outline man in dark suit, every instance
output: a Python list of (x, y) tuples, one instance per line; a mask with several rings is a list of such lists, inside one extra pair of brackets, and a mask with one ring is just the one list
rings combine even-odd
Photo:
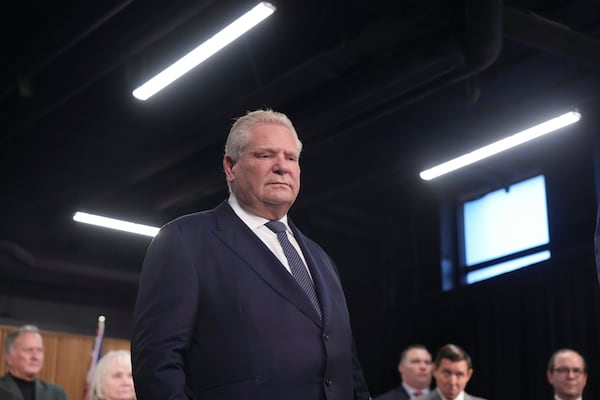
[[(42, 337), (37, 327), (32, 325), (25, 325), (13, 331), (7, 336), (4, 347), (6, 364), (8, 368), (8, 372), (0, 378), (0, 396), (1, 400), (13, 399), (18, 400), (67, 400), (66, 393), (62, 387), (45, 381), (39, 380), (38, 376), (43, 366), (44, 358), (44, 351)], [(9, 392), (12, 397), (6, 396), (4, 391)]]
[[(133, 373), (137, 397), (144, 400), (218, 399), (223, 400), (331, 400), (368, 399), (369, 395), (355, 351), (346, 302), (336, 267), (333, 262), (319, 246), (300, 232), (286, 215), (298, 195), (300, 184), (299, 159), (302, 145), (291, 122), (285, 115), (268, 110), (258, 110), (238, 119), (232, 126), (226, 144), (223, 164), (230, 193), (229, 199), (214, 209), (178, 218), (162, 227), (148, 249), (142, 271), (134, 316), (132, 344)], [(279, 222), (282, 232), (274, 233), (271, 221)], [(301, 285), (295, 277), (298, 273), (304, 274)]]
[(547, 369), (547, 377), (548, 381), (553, 388), (555, 399), (564, 400), (581, 400), (585, 386), (587, 382), (587, 372), (585, 360), (579, 353), (571, 349), (561, 349), (552, 354), (549, 361)]
[(399, 374), (401, 378), (401, 384), (397, 387), (381, 395), (375, 397), (375, 400), (407, 400), (412, 397), (418, 398), (429, 393), (432, 379), (432, 359), (431, 355), (425, 346), (419, 344), (415, 344), (407, 347), (401, 352), (397, 368)]
[(486, 400), (482, 398), (473, 396), (465, 392), (466, 386), (473, 374), (472, 362), (470, 356), (459, 346), (452, 344), (446, 344), (440, 348), (436, 354), (433, 373), (437, 387), (427, 395), (421, 398), (421, 400)]

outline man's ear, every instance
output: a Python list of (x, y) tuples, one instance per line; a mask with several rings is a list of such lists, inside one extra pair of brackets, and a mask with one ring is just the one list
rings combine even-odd
[(233, 174), (232, 169), (235, 164), (235, 163), (231, 157), (227, 155), (225, 155), (223, 159), (223, 167), (226, 174), (227, 180), (229, 181), (233, 180)]

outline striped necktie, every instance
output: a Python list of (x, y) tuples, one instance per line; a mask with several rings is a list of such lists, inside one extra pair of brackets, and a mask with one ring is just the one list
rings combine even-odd
[(287, 237), (287, 229), (284, 223), (277, 221), (271, 221), (265, 224), (270, 230), (276, 233), (278, 240), (281, 245), (290, 267), (292, 274), (300, 286), (304, 291), (310, 300), (320, 318), (322, 318), (321, 310), (313, 282), (303, 261), (294, 247)]

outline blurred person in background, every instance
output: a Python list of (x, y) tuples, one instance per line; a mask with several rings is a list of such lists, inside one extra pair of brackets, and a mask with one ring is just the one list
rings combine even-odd
[(115, 350), (106, 353), (99, 361), (93, 371), (87, 398), (86, 400), (135, 400), (136, 397), (132, 375), (131, 355), (129, 351), (121, 350)]
[(18, 400), (67, 400), (67, 396), (63, 387), (49, 382), (43, 381), (38, 378), (44, 362), (44, 350), (42, 337), (38, 328), (33, 325), (24, 325), (14, 330), (7, 336), (4, 347), (5, 359), (8, 371), (4, 376), (0, 377), (0, 388), (12, 393)]
[(402, 383), (397, 387), (381, 395), (375, 397), (375, 400), (407, 400), (412, 397), (417, 398), (429, 393), (432, 379), (432, 356), (424, 345), (416, 344), (407, 347), (401, 353), (397, 368)]
[(554, 390), (554, 400), (582, 400), (583, 393), (587, 380), (587, 372), (585, 360), (578, 352), (570, 349), (562, 349), (555, 352), (550, 358), (546, 374), (548, 381)]
[(446, 344), (439, 349), (435, 358), (433, 375), (435, 379), (437, 388), (420, 399), (425, 400), (486, 400), (481, 398), (473, 396), (465, 392), (466, 387), (473, 374), (473, 370), (471, 358), (464, 349), (454, 344)]

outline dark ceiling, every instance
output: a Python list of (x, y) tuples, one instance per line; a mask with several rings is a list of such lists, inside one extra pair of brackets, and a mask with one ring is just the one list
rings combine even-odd
[(223, 0), (13, 2), (2, 14), (2, 54), (0, 80), (0, 205), (0, 271), (3, 293), (18, 293), (69, 302), (86, 301), (86, 294), (105, 293), (102, 302), (130, 301), (149, 239), (74, 223), (71, 215), (80, 210), (157, 226), (182, 214), (213, 207), (227, 197), (221, 163), (223, 143), (233, 118), (253, 109), (268, 106), (291, 116), (304, 143), (302, 192), (291, 214), (308, 231), (343, 231), (358, 235), (371, 235), (369, 222), (393, 217), (377, 205), (392, 201), (399, 210), (416, 197), (419, 170), (573, 106), (583, 111), (599, 110), (600, 66), (600, 2), (591, 0), (514, 1), (386, 0), (300, 0), (272, 1), (278, 8), (271, 18), (145, 103), (130, 94), (142, 82), (252, 6), (257, 1)]

